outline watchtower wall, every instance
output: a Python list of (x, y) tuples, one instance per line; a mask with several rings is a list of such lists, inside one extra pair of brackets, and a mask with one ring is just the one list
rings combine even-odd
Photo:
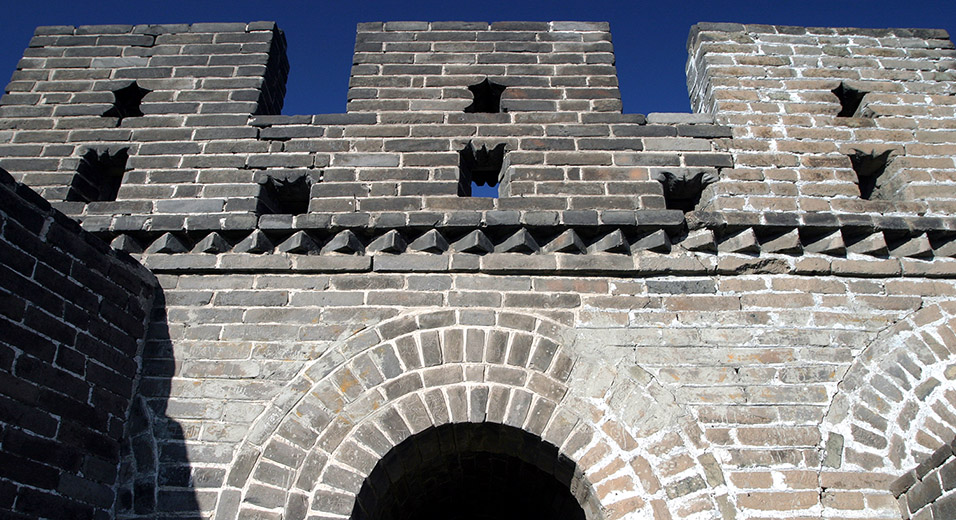
[[(27, 58), (0, 110), (10, 170), (115, 249), (130, 253), (155, 275), (162, 289), (152, 311), (116, 489), (116, 517), (199, 516), (214, 518), (346, 518), (379, 460), (427, 429), (462, 423), (515, 429), (546, 444), (557, 459), (529, 461), (567, 487), (589, 518), (761, 518), (946, 516), (953, 500), (947, 452), (956, 431), (953, 358), (956, 347), (956, 220), (947, 208), (952, 80), (946, 75), (953, 45), (939, 31), (830, 29), (701, 24), (691, 33), (690, 79), (696, 114), (621, 114), (606, 25), (567, 22), (494, 24), (403, 22), (360, 25), (347, 114), (275, 116), (269, 77), (282, 77), (281, 34), (269, 23), (151, 27), (41, 28), (31, 54), (63, 53), (62, 58)], [(135, 66), (142, 115), (109, 116), (134, 78), (111, 79), (98, 114), (51, 116), (69, 96), (43, 93), (74, 37), (90, 32), (109, 49), (146, 30), (180, 44), (119, 47), (148, 56), (145, 66)], [(86, 179), (123, 169), (115, 201), (66, 200), (77, 174)], [(502, 146), (497, 199), (469, 196), (467, 171)], [(139, 82), (155, 72), (190, 86), (189, 114), (150, 113), (179, 101), (180, 90)], [(164, 65), (149, 53), (169, 50), (179, 61), (189, 49), (209, 58), (205, 65)], [(465, 110), (493, 84), (503, 87), (498, 112)], [(248, 69), (232, 64), (221, 83), (189, 76), (241, 58), (259, 61)], [(69, 141), (81, 119), (113, 137), (104, 151), (98, 138)], [(126, 66), (95, 68), (93, 56), (75, 74), (125, 75)], [(841, 117), (842, 100), (867, 89), (858, 108)], [(919, 191), (921, 175), (937, 179), (940, 191)], [(128, 150), (125, 166), (117, 167), (117, 143)], [(226, 86), (250, 74), (235, 95)]]

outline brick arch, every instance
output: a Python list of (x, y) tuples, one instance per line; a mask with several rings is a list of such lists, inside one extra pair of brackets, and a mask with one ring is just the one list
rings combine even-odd
[[(830, 466), (851, 470), (876, 471), (897, 476), (927, 459), (936, 449), (952, 440), (956, 429), (956, 306), (956, 302), (947, 302), (922, 309), (879, 334), (863, 351), (849, 368), (834, 397), (824, 422), (824, 433), (830, 432), (826, 461)], [(837, 449), (842, 439), (842, 450)]]
[(304, 518), (307, 513), (331, 518), (348, 516), (358, 491), (378, 460), (407, 437), (431, 427), (456, 422), (489, 422), (520, 428), (553, 445), (576, 466), (571, 490), (591, 518), (678, 518), (710, 512), (706, 517), (719, 518), (718, 510), (730, 504), (719, 466), (706, 452), (707, 447), (695, 422), (653, 378), (640, 378), (600, 360), (567, 350), (569, 330), (545, 318), (507, 312), (460, 310), (402, 315), (340, 342), (310, 366), (278, 396), (250, 430), (232, 464), (215, 518), (233, 518), (241, 511), (264, 518)]

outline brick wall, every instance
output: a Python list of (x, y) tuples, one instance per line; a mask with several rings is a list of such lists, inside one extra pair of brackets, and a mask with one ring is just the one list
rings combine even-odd
[[(155, 275), (162, 289), (149, 321), (140, 388), (131, 410), (115, 514), (123, 519), (171, 515), (283, 520), (348, 517), (376, 467), (438, 431), (474, 431), (448, 424), (490, 424), (540, 442), (533, 465), (565, 485), (589, 518), (900, 518), (898, 478), (939, 458), (956, 432), (956, 305), (956, 222), (946, 201), (953, 153), (944, 142), (953, 81), (943, 72), (953, 48), (941, 31), (829, 29), (701, 24), (692, 32), (689, 79), (695, 106), (709, 114), (620, 114), (606, 25), (589, 23), (481, 24), (407, 22), (360, 25), (347, 114), (292, 116), (234, 114), (172, 121), (153, 162), (147, 140), (131, 132), (129, 163), (115, 202), (60, 201), (89, 231), (134, 256)], [(469, 197), (459, 191), (464, 179), (460, 152), (468, 143), (506, 150), (498, 200)], [(870, 143), (894, 149), (885, 176), (902, 187), (865, 200), (845, 149)], [(2, 113), (4, 149), (32, 154), (29, 125), (51, 102), (36, 79), (12, 113)], [(177, 26), (163, 30), (178, 42), (201, 37), (231, 57), (229, 38), (278, 38), (270, 24)], [(505, 87), (500, 113), (465, 113), (474, 84), (486, 79)], [(840, 82), (850, 89), (874, 88), (861, 98), (864, 111), (838, 117)], [(146, 28), (41, 29), (40, 33), (138, 34)], [(938, 176), (941, 189), (924, 197), (913, 190), (923, 172)], [(81, 148), (40, 147), (62, 160), (81, 157)], [(119, 122), (154, 130), (150, 113)], [(280, 46), (271, 44), (265, 62), (282, 63)], [(823, 80), (791, 84), (790, 73)], [(503, 465), (521, 452), (498, 450)], [(844, 140), (832, 141), (832, 130), (845, 130)], [(271, 66), (257, 67), (263, 85)]]
[[(688, 86), (695, 111), (715, 114), (720, 123), (732, 127), (735, 167), (722, 172), (721, 181), (710, 188), (707, 205), (716, 210), (798, 211), (805, 212), (890, 212), (947, 214), (953, 212), (954, 137), (950, 123), (956, 112), (956, 80), (950, 70), (956, 53), (946, 31), (923, 29), (852, 29), (730, 24), (697, 24), (688, 39)], [(859, 175), (853, 169), (849, 156), (858, 150), (870, 154), (889, 153), (889, 162), (872, 195), (861, 199)], [(858, 91), (857, 108), (842, 116), (840, 99), (833, 91), (842, 86)]]
[(490, 78), (506, 87), (501, 95), (501, 112), (620, 112), (621, 106), (609, 26), (606, 22), (498, 22), (490, 24), (481, 22), (374, 22), (359, 24), (348, 99), (348, 112), (426, 112), (443, 111), (462, 112), (472, 101), (472, 93), (466, 88)]
[[(40, 27), (13, 77), (0, 110), (0, 165), (89, 228), (125, 230), (176, 230), (226, 218), (242, 227), (262, 213), (371, 213), (454, 209), (528, 211), (665, 209), (659, 177), (666, 173), (716, 176), (718, 168), (730, 166), (730, 156), (716, 149), (712, 138), (730, 134), (707, 117), (622, 115), (607, 23), (557, 23), (505, 24), (362, 24), (358, 32), (348, 114), (285, 117), (268, 115), (279, 111), (287, 67), (282, 33), (268, 23), (137, 26)], [(471, 185), (460, 171), (461, 153), (470, 142), (474, 148), (505, 146), (498, 199), (458, 196)], [(79, 200), (74, 184), (88, 150), (130, 156), (120, 170), (115, 200)], [(487, 79), (504, 85), (500, 113), (462, 113), (473, 94), (466, 88)], [(133, 81), (147, 92), (141, 102), (142, 116), (104, 117), (114, 100), (113, 91), (129, 87)], [(289, 210), (278, 205), (266, 188), (271, 178), (302, 181), (303, 209)]]
[(955, 517), (956, 509), (956, 465), (951, 442), (941, 447), (915, 469), (905, 474), (893, 483), (894, 493), (898, 498), (903, 519), (918, 518), (933, 520)]
[[(205, 511), (248, 509), (262, 515), (288, 504), (345, 515), (369, 467), (350, 457), (355, 447), (383, 456), (358, 426), (368, 423), (383, 432), (393, 431), (385, 410), (392, 402), (411, 430), (391, 442), (460, 413), (460, 420), (507, 420), (532, 431), (537, 428), (575, 464), (609, 507), (624, 499), (633, 514), (650, 514), (655, 507), (677, 518), (687, 509), (731, 507), (754, 517), (769, 510), (785, 517), (858, 510), (877, 518), (895, 518), (897, 507), (888, 487), (894, 473), (910, 469), (940, 445), (942, 432), (952, 427), (947, 391), (949, 354), (919, 359), (909, 351), (860, 354), (862, 346), (877, 345), (882, 331), (895, 322), (934, 338), (949, 334), (922, 324), (933, 312), (908, 320), (917, 310), (947, 301), (956, 289), (951, 279), (883, 272), (876, 264), (862, 263), (852, 272), (823, 267), (826, 260), (812, 253), (791, 265), (779, 257), (724, 254), (716, 277), (700, 264), (714, 261), (712, 254), (638, 255), (638, 262), (615, 254), (583, 255), (579, 269), (555, 267), (574, 255), (486, 254), (479, 274), (447, 267), (474, 256), (406, 253), (407, 267), (376, 270), (380, 257), (349, 274), (327, 264), (297, 263), (306, 257), (280, 254), (218, 259), (238, 267), (211, 277), (206, 267), (186, 267), (189, 255), (149, 255), (143, 260), (157, 272), (166, 289), (169, 331), (180, 355), (166, 354), (161, 361), (182, 364), (173, 376), (172, 415), (183, 427), (193, 473), (217, 476), (197, 491)], [(920, 373), (920, 379), (891, 367), (866, 369), (888, 379), (879, 383), (917, 394), (884, 411), (868, 395), (845, 405), (851, 417), (838, 417), (833, 397), (849, 390), (847, 371), (872, 355)], [(540, 393), (556, 363), (533, 364), (534, 352), (547, 352), (551, 341), (560, 346), (574, 367), (555, 393)], [(906, 430), (880, 431), (866, 421), (874, 414), (905, 425), (907, 411), (923, 402), (929, 415)], [(585, 429), (591, 416), (601, 417), (598, 428), (573, 441), (558, 427), (566, 421)], [(632, 265), (618, 274), (594, 274), (594, 265), (617, 258)], [(268, 274), (242, 273), (242, 267), (271, 257)], [(325, 458), (341, 460), (324, 471), (306, 469), (312, 457), (325, 468)], [(888, 450), (875, 438), (915, 439)], [(547, 342), (531, 332), (545, 328), (560, 331)], [(640, 456), (651, 465), (613, 469)], [(238, 444), (237, 456), (225, 463), (219, 453)], [(660, 274), (685, 261), (683, 274)], [(541, 406), (543, 415), (528, 414), (525, 406)], [(502, 349), (502, 370), (497, 369), (495, 349)], [(329, 429), (338, 416), (345, 431)], [(509, 329), (527, 321), (527, 332)], [(503, 272), (490, 266), (508, 260)], [(289, 485), (305, 473), (312, 479)], [(335, 507), (323, 497), (344, 501)]]
[(85, 232), (73, 221), (52, 209), (43, 199), (0, 170), (0, 331), (0, 469), (0, 507), (14, 518), (107, 518), (114, 504), (120, 448), (139, 367), (139, 355), (154, 287), (153, 276), (125, 254), (111, 251), (106, 243)]
[[(125, 214), (158, 212), (214, 212), (228, 210), (225, 194), (201, 194), (206, 178), (198, 180), (199, 155), (206, 142), (255, 135), (254, 129), (244, 128), (251, 114), (275, 114), (281, 111), (288, 69), (284, 38), (271, 22), (244, 24), (57, 26), (38, 28), (6, 89), (0, 114), (3, 165), (17, 180), (33, 187), (65, 213)], [(115, 154), (124, 149), (129, 156), (116, 200), (81, 200), (73, 183), (82, 156), (90, 150)], [(115, 93), (136, 83), (142, 103), (117, 115), (112, 109), (117, 99)], [(247, 199), (246, 210), (254, 209), (257, 186), (253, 183), (244, 191), (230, 193), (232, 199)], [(220, 184), (230, 177), (232, 183), (244, 181), (219, 170)], [(232, 207), (244, 203), (232, 200)]]

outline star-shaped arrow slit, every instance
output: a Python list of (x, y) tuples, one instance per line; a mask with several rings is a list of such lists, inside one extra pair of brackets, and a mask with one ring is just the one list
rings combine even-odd
[(491, 82), (487, 79), (478, 84), (467, 87), (473, 94), (474, 102), (463, 110), (467, 113), (500, 113), (501, 96), (506, 88), (505, 86)]
[(113, 107), (102, 114), (103, 117), (114, 117), (118, 118), (117, 123), (118, 127), (124, 118), (143, 116), (144, 114), (140, 109), (140, 105), (144, 97), (152, 91), (141, 87), (134, 81), (129, 85), (120, 89), (113, 91), (114, 99)]

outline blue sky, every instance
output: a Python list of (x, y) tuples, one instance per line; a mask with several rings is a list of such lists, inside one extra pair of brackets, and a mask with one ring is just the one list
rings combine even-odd
[(724, 2), (692, 0), (644, 2), (640, 1), (578, 0), (479, 2), (421, 0), (401, 1), (366, 0), (286, 1), (273, 2), (240, 0), (225, 2), (198, 0), (184, 2), (71, 0), (41, 1), (6, 0), (0, 43), (0, 78), (8, 79), (37, 25), (127, 24), (273, 20), (287, 33), (291, 70), (284, 114), (344, 113), (355, 26), (357, 22), (394, 20), (455, 21), (556, 20), (610, 21), (625, 113), (689, 112), (684, 73), (685, 43), (689, 28), (698, 21), (758, 23), (813, 26), (944, 28), (956, 34), (956, 0), (859, 1), (853, 0), (777, 0)]

